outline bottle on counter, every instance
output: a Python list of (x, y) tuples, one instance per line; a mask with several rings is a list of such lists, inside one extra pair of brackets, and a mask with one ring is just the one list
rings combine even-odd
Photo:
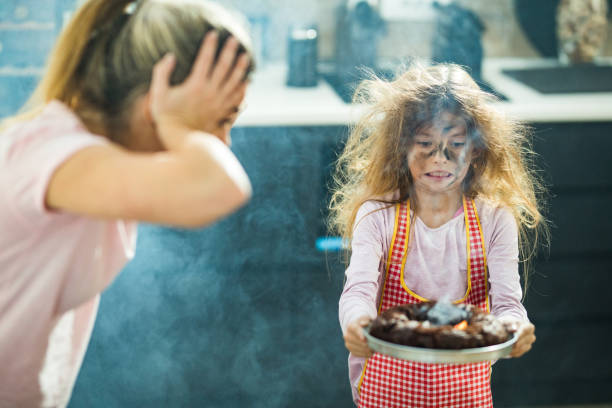
[(593, 63), (596, 57), (600, 55), (606, 41), (607, 27), (607, 0), (561, 0), (557, 9), (557, 34), (560, 62), (564, 64)]

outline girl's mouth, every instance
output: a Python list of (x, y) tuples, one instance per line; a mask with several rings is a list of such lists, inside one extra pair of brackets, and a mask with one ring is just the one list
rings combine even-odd
[(450, 178), (453, 174), (448, 172), (442, 171), (435, 171), (433, 172), (429, 172), (424, 174), (429, 178), (436, 180), (444, 180)]

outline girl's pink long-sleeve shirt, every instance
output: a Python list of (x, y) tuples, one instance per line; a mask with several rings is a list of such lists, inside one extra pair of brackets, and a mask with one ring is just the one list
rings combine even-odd
[(63, 407), (67, 404), (87, 347), (95, 320), (100, 292), (111, 282), (134, 252), (137, 224), (120, 221), (99, 220), (62, 212), (51, 211), (44, 205), (47, 188), (53, 172), (72, 155), (83, 148), (108, 143), (105, 138), (91, 134), (66, 106), (58, 102), (50, 102), (36, 118), (12, 127), (0, 135), (0, 407)]
[[(412, 226), (404, 273), (406, 286), (422, 297), (433, 300), (445, 298), (452, 300), (462, 299), (467, 289), (467, 262), (465, 222), (461, 207), (450, 221), (437, 228), (429, 228), (417, 216)], [(375, 318), (385, 277), (385, 268), (394, 230), (395, 207), (375, 201), (368, 201), (362, 205), (357, 214), (352, 243), (352, 251), (343, 292), (339, 302), (339, 318), (343, 333), (349, 323), (364, 315)], [(492, 313), (497, 316), (507, 315), (522, 320), (527, 320), (527, 313), (521, 302), (522, 292), (518, 270), (518, 229), (510, 210), (493, 206), (482, 200), (475, 200), (483, 232), (489, 277), (489, 294)], [(349, 375), (354, 400), (357, 401), (357, 388), (365, 360), (349, 354)]]

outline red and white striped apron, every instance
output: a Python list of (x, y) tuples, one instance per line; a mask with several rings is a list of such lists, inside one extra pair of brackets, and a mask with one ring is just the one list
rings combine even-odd
[[(435, 364), (406, 361), (376, 353), (366, 361), (359, 386), (359, 408), (461, 408), (492, 407), (492, 400), (490, 384), (490, 362), (462, 364)], [(428, 300), (410, 290), (405, 284), (404, 273), (410, 229), (410, 209), (409, 202), (396, 205), (395, 229), (387, 262), (386, 275), (378, 313), (397, 305), (409, 303), (417, 303)], [(473, 304), (489, 312), (487, 270), (482, 231), (474, 202), (463, 197), (463, 202), (467, 242), (467, 290), (464, 297), (453, 302)]]

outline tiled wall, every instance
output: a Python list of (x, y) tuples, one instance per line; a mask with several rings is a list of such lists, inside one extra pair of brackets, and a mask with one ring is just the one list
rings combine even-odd
[(67, 12), (74, 8), (75, 0), (1, 0), (0, 5), (0, 117), (8, 116), (18, 110), (34, 88), (42, 71), (49, 51), (67, 16)]

